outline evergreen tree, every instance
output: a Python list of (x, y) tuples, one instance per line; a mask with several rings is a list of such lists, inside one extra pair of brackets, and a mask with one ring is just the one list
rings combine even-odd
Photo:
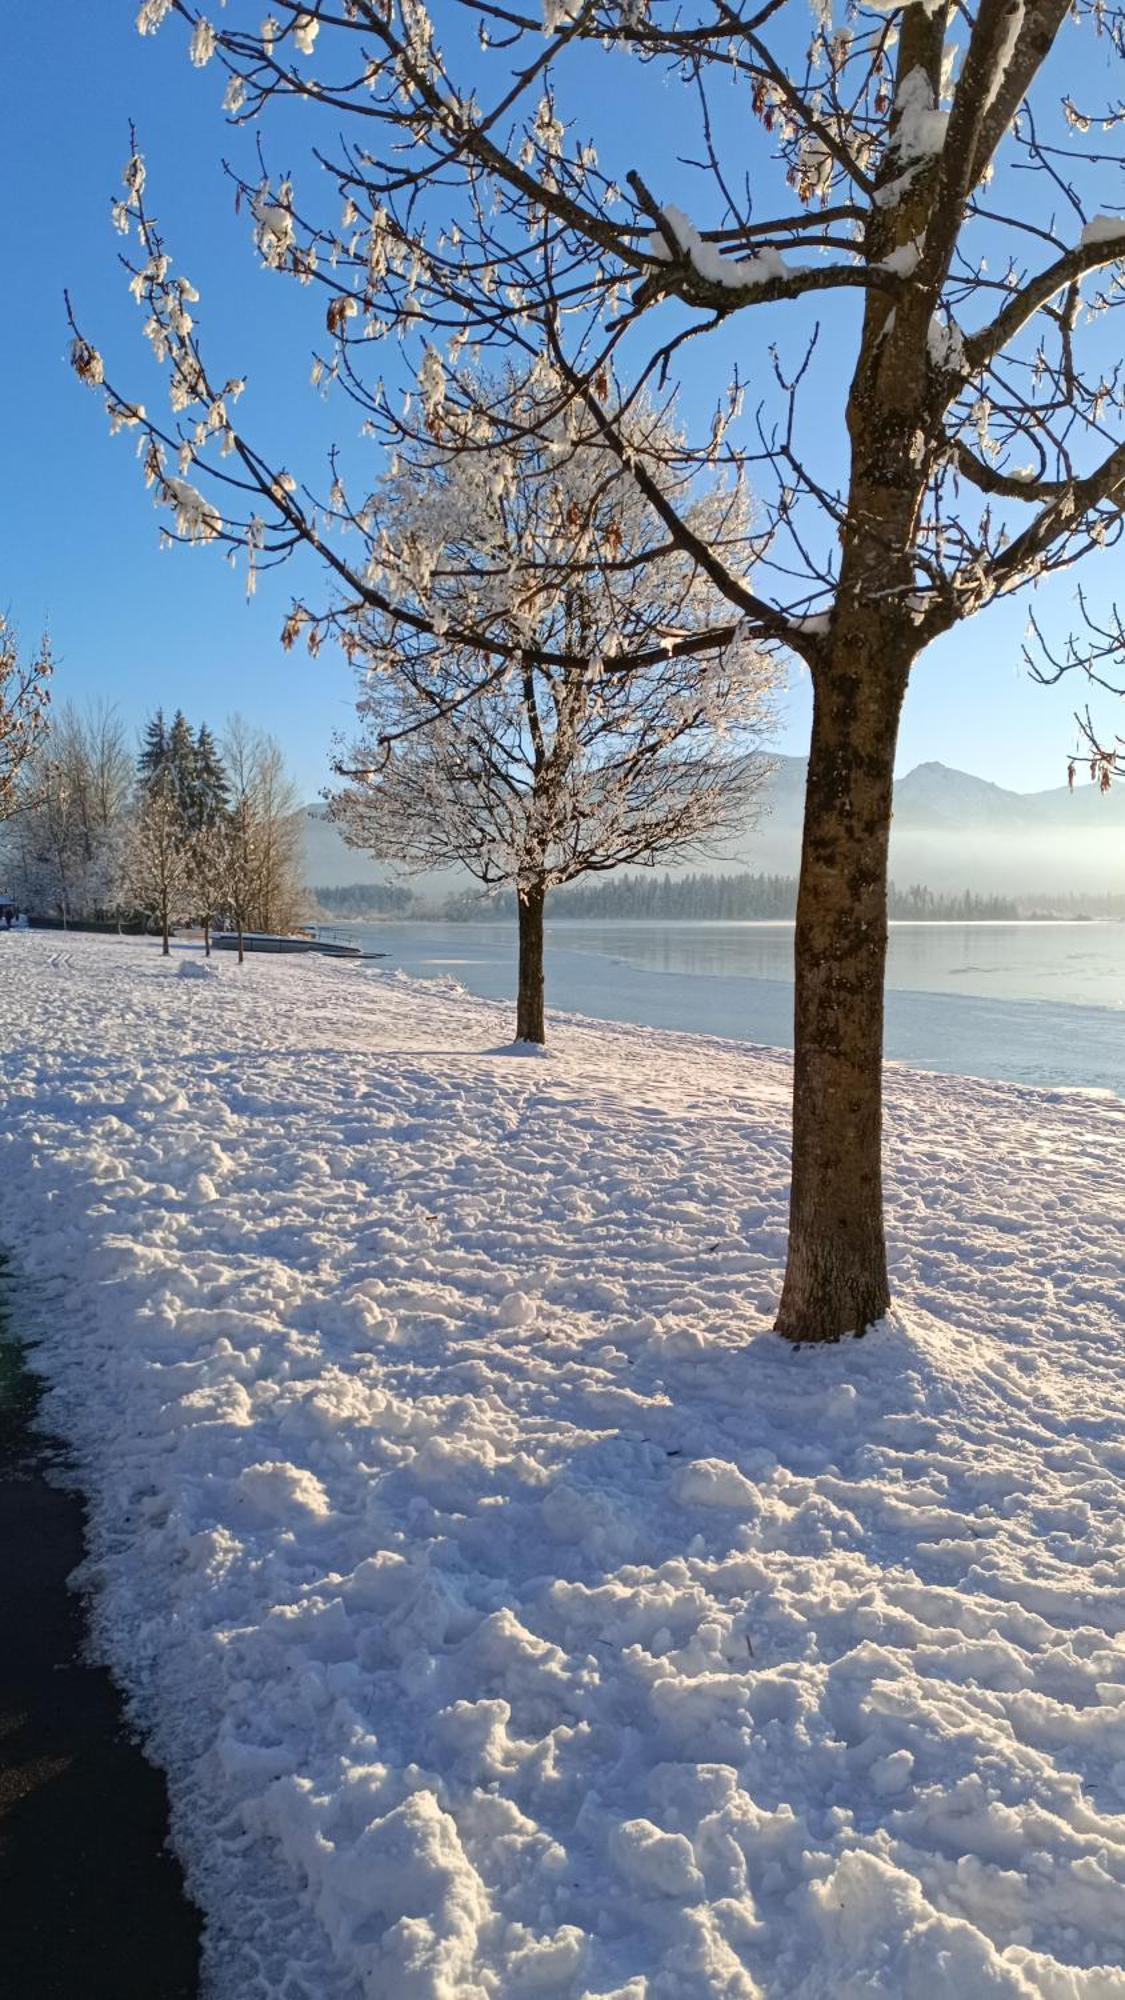
[(197, 734), (194, 747), (194, 802), (193, 819), (200, 829), (211, 828), (227, 815), (230, 803), (230, 788), (228, 776), (217, 744), (208, 726), (202, 723)]
[(177, 709), (167, 739), (167, 765), (174, 795), (185, 824), (190, 824), (194, 815), (196, 787), (196, 745), (191, 729), (182, 710)]
[(143, 785), (147, 785), (164, 769), (168, 755), (168, 734), (162, 708), (158, 708), (146, 723), (142, 747), (137, 759), (138, 774)]

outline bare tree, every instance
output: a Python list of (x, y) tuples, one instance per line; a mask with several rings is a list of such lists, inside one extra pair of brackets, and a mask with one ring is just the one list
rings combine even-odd
[(65, 929), (81, 909), (76, 906), (76, 888), (81, 879), (81, 858), (77, 840), (71, 775), (63, 762), (46, 754), (33, 765), (35, 789), (33, 811), (19, 819), (17, 826), (26, 873), (21, 884), (22, 899), (59, 915)]
[(285, 768), (283, 754), (276, 740), (235, 715), (228, 723), (221, 746), (230, 792), (229, 823), (225, 830), (221, 866), (226, 878), (226, 909), (239, 935), (239, 963), (243, 957), (243, 937), (246, 930), (286, 931), (303, 918), (308, 900), (303, 877), (302, 827), (297, 791)]
[[(925, 0), (844, 10), (818, 0), (810, 23), (803, 0), (544, 0), (543, 6), (452, 0), (440, 10), (449, 59), (422, 0), (277, 0), (266, 22), (243, 0), (210, 21), (180, 0), (144, 0), (144, 32), (174, 11), (190, 24), (192, 60), (224, 69), (229, 118), (263, 125), (294, 99), (323, 124), (316, 183), (334, 196), (331, 213), (258, 158), (240, 182), (261, 260), (324, 293), (329, 339), (318, 370), (341, 384), (391, 451), (469, 405), (472, 350), (496, 345), (538, 364), (557, 405), (586, 412), (683, 551), (693, 556), (731, 608), (710, 632), (667, 633), (664, 647), (698, 656), (726, 646), (735, 627), (807, 661), (815, 695), (796, 942), (795, 1092), (789, 1257), (777, 1325), (793, 1341), (832, 1339), (879, 1319), (889, 1300), (881, 1195), (881, 1079), (888, 831), (898, 722), (912, 666), (932, 641), (990, 604), (1117, 542), (1125, 484), (1120, 363), (1102, 316), (1120, 303), (1125, 221), (1097, 212), (1121, 160), (1119, 94), (1094, 82), (1094, 52), (1116, 67), (1125, 51), (1123, 14), (1102, 0)], [(73, 364), (106, 394), (113, 423), (141, 426), (145, 470), (179, 537), (242, 546), (257, 567), (305, 545), (319, 552), (349, 604), (413, 625), (428, 615), (390, 595), (341, 459), (322, 501), (256, 448), (233, 419), (241, 378), (211, 379), (189, 313), (193, 290), (175, 269), (144, 202), (144, 163), (133, 154), (117, 219), (140, 243), (133, 284), (180, 416), (160, 425), (105, 380), (101, 355), (76, 329)], [(676, 450), (678, 471), (709, 460), (753, 471), (766, 529), (750, 565), (730, 566), (694, 536), (654, 454), (629, 450), (621, 420), (687, 360), (714, 397), (710, 434)], [(626, 86), (635, 96), (628, 130), (676, 125), (647, 180), (625, 150), (616, 101)], [(483, 625), (445, 635), (479, 654), (482, 686), (512, 657), (510, 640)], [(400, 405), (376, 377), (396, 332), (417, 387)], [(831, 364), (816, 354), (816, 310), (830, 316)], [(314, 644), (325, 624), (298, 606)], [(743, 383), (761, 400), (743, 414)], [(186, 475), (212, 472), (206, 494)]]
[(136, 906), (159, 924), (163, 956), (169, 956), (172, 924), (192, 914), (192, 848), (184, 824), (180, 799), (171, 770), (161, 769), (140, 788), (136, 814), (130, 830), (126, 864), (129, 887)]
[(31, 658), (22, 658), (17, 637), (7, 618), (0, 613), (0, 824), (34, 802), (35, 790), (25, 782), (47, 728), (53, 660), (46, 637)]
[(54, 716), (43, 746), (49, 770), (44, 789), (46, 810), (55, 823), (51, 845), (65, 885), (71, 917), (106, 917), (120, 909), (123, 887), (122, 875), (126, 825), (132, 808), (133, 764), (121, 719), (113, 706), (99, 700), (82, 711), (69, 702)]
[(210, 958), (212, 949), (212, 932), (216, 917), (224, 913), (230, 902), (232, 873), (231, 862), (232, 833), (227, 812), (194, 829), (190, 839), (190, 866), (192, 898), (203, 925), (205, 957)]
[(304, 918), (308, 898), (303, 879), (303, 847), (300, 796), (285, 766), (283, 751), (274, 737), (259, 732), (255, 744), (253, 801), (256, 825), (256, 924), (262, 931), (288, 931)]
[[(668, 629), (706, 628), (723, 609), (699, 565), (669, 542), (662, 524), (588, 417), (540, 416), (535, 379), (510, 375), (478, 383), (469, 450), (458, 430), (404, 454), (371, 502), (384, 572), (393, 574), (396, 601), (424, 608), (433, 631), (412, 629), (375, 611), (348, 621), (343, 638), (359, 670), (362, 736), (336, 768), (349, 782), (329, 799), (331, 812), (350, 843), (419, 872), (458, 863), (484, 886), (515, 889), (518, 920), (517, 1039), (545, 1041), (544, 918), (548, 891), (588, 873), (697, 853), (715, 833), (749, 819), (754, 791), (769, 767), (754, 754), (777, 669), (763, 653), (738, 642), (707, 660), (659, 657), (633, 672), (622, 663), (653, 648)], [(713, 484), (704, 495), (682, 497), (692, 533), (731, 554), (750, 540), (743, 493)], [(445, 639), (444, 632), (485, 621), (514, 645), (503, 671), (482, 687), (479, 652)], [(672, 431), (668, 420), (642, 408), (625, 431), (639, 443)]]
[(4, 864), (19, 902), (42, 913), (57, 913), (66, 924), (75, 919), (104, 917), (120, 909), (124, 831), (131, 804), (132, 762), (117, 712), (101, 702), (82, 712), (69, 703), (43, 721), (31, 753), (24, 760), (19, 779), (17, 809), (4, 828)]

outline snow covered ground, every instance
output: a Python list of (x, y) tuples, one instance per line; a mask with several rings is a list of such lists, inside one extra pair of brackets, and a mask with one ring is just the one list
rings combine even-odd
[(507, 1011), (449, 988), (343, 963), (264, 960), (206, 975), (199, 956), (126, 941), (0, 936), (0, 1234), (14, 1260), (16, 1321), (39, 1339), (51, 1421), (72, 1440), (91, 1509), (96, 1634), (172, 1787), (175, 1838), (208, 1918), (210, 1987), (217, 2000), (524, 2000), (750, 2000), (1125, 1995), (1125, 1451), (1122, 1238), (1125, 1105), (1112, 1098), (891, 1072), (888, 1183), (899, 1316), (858, 1345), (793, 1353), (767, 1333), (783, 1255), (788, 1058), (724, 1041), (567, 1021), (546, 1060), (512, 1054)]

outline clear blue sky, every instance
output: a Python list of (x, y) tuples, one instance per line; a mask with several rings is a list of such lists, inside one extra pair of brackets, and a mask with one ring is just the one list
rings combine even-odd
[[(251, 387), (240, 414), (291, 469), (319, 481), (323, 443), (333, 430), (355, 432), (355, 419), (341, 399), (327, 410), (309, 388), (310, 351), (322, 328), (323, 297), (259, 269), (221, 169), (222, 155), (237, 144), (221, 119), (219, 71), (190, 69), (180, 22), (143, 41), (134, 31), (136, 0), (59, 0), (13, 10), (5, 39), (3, 260), (6, 282), (0, 329), (4, 477), (0, 513), (4, 558), (0, 600), (29, 638), (48, 625), (60, 659), (57, 698), (115, 700), (131, 727), (158, 703), (218, 725), (235, 708), (280, 737), (305, 796), (314, 797), (327, 778), (331, 738), (351, 719), (351, 678), (340, 655), (327, 650), (316, 663), (281, 650), (277, 634), (297, 576), (283, 572), (247, 602), (243, 580), (210, 548), (159, 550), (158, 518), (133, 461), (132, 439), (109, 439), (100, 400), (79, 386), (66, 364), (65, 284), (119, 385), (156, 403), (138, 316), (117, 258), (123, 242), (108, 222), (134, 118), (150, 174), (146, 198), (166, 228), (175, 259), (204, 295), (198, 312), (213, 373), (248, 373)], [(1018, 651), (1027, 609), (1019, 603), (993, 609), (931, 651), (917, 668), (902, 728), (900, 769), (934, 758), (1020, 790), (1063, 783), (1078, 684), (1045, 691), (1027, 680)], [(808, 684), (796, 681), (778, 748), (799, 755), (808, 747)], [(1040, 598), (1059, 628), (1074, 579)]]

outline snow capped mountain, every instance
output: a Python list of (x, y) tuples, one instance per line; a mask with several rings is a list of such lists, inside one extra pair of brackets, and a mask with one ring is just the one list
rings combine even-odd
[[(896, 783), (891, 872), (900, 885), (921, 881), (934, 889), (1024, 893), (1125, 890), (1125, 785), (1101, 794), (1080, 768), (1073, 791), (1066, 786), (1021, 794), (933, 760), (917, 766)], [(795, 874), (798, 868), (806, 767), (804, 758), (775, 757), (756, 825), (732, 837), (706, 859), (688, 865), (716, 872), (743, 870)], [(309, 805), (304, 814), (307, 880), (315, 887), (396, 880), (393, 869), (347, 847), (321, 805)], [(418, 893), (434, 901), (471, 885), (459, 870), (417, 881)]]
[[(946, 828), (963, 832), (971, 828), (1004, 827), (1023, 822), (1025, 797), (932, 760), (916, 767), (895, 785), (895, 821), (898, 826)], [(1026, 795), (1028, 804), (1036, 795)]]
[(1031, 793), (1016, 793), (935, 761), (920, 764), (897, 783), (895, 790), (895, 824), (912, 828), (930, 826), (965, 832), (992, 827), (1037, 829), (1051, 826), (1090, 827), (1107, 833), (1125, 828), (1125, 790), (1113, 789), (1103, 795), (1084, 773), (1077, 774), (1074, 790), (1064, 786)]

